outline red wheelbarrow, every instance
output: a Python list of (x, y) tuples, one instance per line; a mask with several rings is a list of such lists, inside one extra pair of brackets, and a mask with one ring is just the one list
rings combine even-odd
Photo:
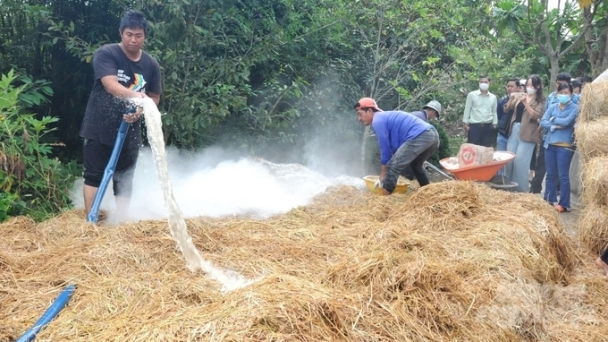
[(516, 187), (517, 183), (511, 181), (502, 176), (497, 176), (497, 172), (515, 158), (515, 154), (505, 151), (495, 151), (493, 161), (489, 163), (481, 165), (476, 165), (461, 167), (459, 165), (457, 157), (452, 157), (441, 159), (439, 163), (446, 172), (444, 172), (431, 164), (425, 163), (425, 166), (430, 167), (437, 172), (448, 178), (456, 180), (467, 180), (487, 183), (490, 187), (502, 189), (508, 189)]

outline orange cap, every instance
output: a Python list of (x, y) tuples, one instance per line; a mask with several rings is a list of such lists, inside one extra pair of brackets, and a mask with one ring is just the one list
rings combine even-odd
[(356, 109), (363, 108), (372, 108), (378, 111), (382, 111), (377, 105), (375, 100), (371, 98), (367, 97), (363, 98), (361, 98), (357, 103), (354, 108)]

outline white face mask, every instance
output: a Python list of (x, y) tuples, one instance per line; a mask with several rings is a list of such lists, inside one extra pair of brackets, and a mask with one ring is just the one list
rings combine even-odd
[(526, 90), (528, 94), (532, 95), (536, 93), (536, 89), (532, 87), (527, 87)]
[(488, 90), (489, 86), (489, 84), (487, 83), (479, 83), (479, 89), (483, 91), (484, 91)]

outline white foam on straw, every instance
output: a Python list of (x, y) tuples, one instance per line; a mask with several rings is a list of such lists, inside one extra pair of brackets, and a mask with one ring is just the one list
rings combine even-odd
[[(141, 149), (134, 177), (133, 191), (128, 220), (168, 219), (171, 232), (184, 256), (189, 269), (193, 271), (200, 269), (222, 284), (225, 291), (245, 286), (251, 282), (235, 272), (220, 270), (204, 259), (196, 249), (187, 231), (184, 219), (202, 216), (219, 217), (238, 215), (249, 215), (259, 219), (264, 219), (310, 203), (313, 197), (325, 191), (331, 185), (349, 185), (364, 189), (366, 184), (362, 179), (348, 176), (327, 177), (298, 164), (276, 164), (254, 158), (220, 161), (224, 155), (232, 156), (229, 152), (218, 148), (213, 148), (195, 156), (187, 156), (174, 149), (165, 150), (160, 114), (152, 100), (147, 99), (143, 104), (145, 119), (152, 150), (148, 148)], [(111, 183), (100, 208), (110, 211), (109, 221), (114, 218), (113, 212), (115, 207)], [(75, 207), (83, 207), (82, 190), (82, 179), (74, 185), (71, 196)]]

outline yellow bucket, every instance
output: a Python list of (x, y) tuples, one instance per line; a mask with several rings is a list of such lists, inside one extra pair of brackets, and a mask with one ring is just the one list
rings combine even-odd
[[(382, 188), (374, 188), (374, 183), (378, 180), (379, 176), (375, 175), (370, 175), (363, 177), (367, 187), (370, 191), (376, 194), (382, 194)], [(404, 194), (407, 192), (410, 182), (406, 179), (400, 176), (398, 180), (397, 185), (393, 193), (399, 193)]]

